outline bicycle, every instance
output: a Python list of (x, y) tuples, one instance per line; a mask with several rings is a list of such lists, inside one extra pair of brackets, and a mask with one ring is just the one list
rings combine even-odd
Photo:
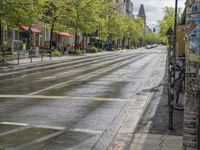
[(174, 84), (174, 92), (173, 105), (174, 109), (181, 111), (185, 110), (184, 109), (184, 99), (185, 83), (185, 61), (184, 59), (180, 59), (182, 64), (182, 66), (176, 65), (175, 71), (180, 73), (178, 75), (178, 78), (175, 79)]
[[(169, 61), (169, 83), (170, 83), (168, 87), (168, 106), (172, 104), (174, 109), (182, 111), (183, 109), (184, 111), (184, 101), (182, 97), (181, 99), (181, 95), (183, 97), (184, 93), (185, 85), (185, 62), (184, 58), (178, 58), (180, 59), (176, 59), (176, 63), (174, 65), (171, 58)], [(174, 74), (175, 72), (176, 76)], [(178, 62), (179, 61), (181, 62)]]

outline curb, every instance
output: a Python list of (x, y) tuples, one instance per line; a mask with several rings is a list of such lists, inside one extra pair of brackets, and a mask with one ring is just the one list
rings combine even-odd
[[(129, 150), (130, 145), (132, 141), (134, 134), (136, 130), (148, 107), (155, 93), (154, 91), (144, 91), (144, 90), (140, 93), (139, 93), (135, 101), (132, 105), (130, 110), (129, 110), (128, 114), (125, 119), (124, 119), (122, 124), (118, 131), (115, 135), (113, 139), (110, 143), (108, 148), (106, 149), (111, 150)], [(154, 89), (157, 87), (159, 87), (164, 77), (165, 71), (165, 64), (166, 62), (164, 58), (159, 65), (162, 69), (158, 69), (159, 67), (156, 68), (151, 75), (150, 79), (149, 79), (144, 87), (144, 89)], [(157, 72), (157, 75), (155, 75), (155, 72)]]

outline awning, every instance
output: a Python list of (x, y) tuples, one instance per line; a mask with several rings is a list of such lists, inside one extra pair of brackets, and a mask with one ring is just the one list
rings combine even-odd
[[(30, 27), (32, 28), (31, 29), (32, 33), (39, 33), (37, 34), (41, 33), (41, 31), (35, 28)], [(29, 29), (29, 27), (24, 25), (23, 25), (19, 27), (21, 28), (20, 29), (28, 31)]]
[(69, 35), (71, 34), (64, 32), (60, 32), (62, 33), (58, 33), (62, 36), (67, 37), (72, 37), (72, 35)]

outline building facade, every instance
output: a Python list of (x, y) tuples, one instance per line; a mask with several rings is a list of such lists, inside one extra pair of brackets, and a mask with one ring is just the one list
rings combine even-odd
[(132, 1), (130, 0), (126, 0), (126, 15), (131, 17), (132, 19), (133, 17), (133, 8), (134, 6)]

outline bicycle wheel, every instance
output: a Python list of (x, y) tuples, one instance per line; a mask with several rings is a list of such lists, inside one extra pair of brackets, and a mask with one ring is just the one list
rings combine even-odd
[(183, 111), (184, 109), (184, 93), (183, 89), (184, 79), (182, 78), (180, 78), (176, 80), (174, 86), (174, 94), (173, 107), (177, 110)]

